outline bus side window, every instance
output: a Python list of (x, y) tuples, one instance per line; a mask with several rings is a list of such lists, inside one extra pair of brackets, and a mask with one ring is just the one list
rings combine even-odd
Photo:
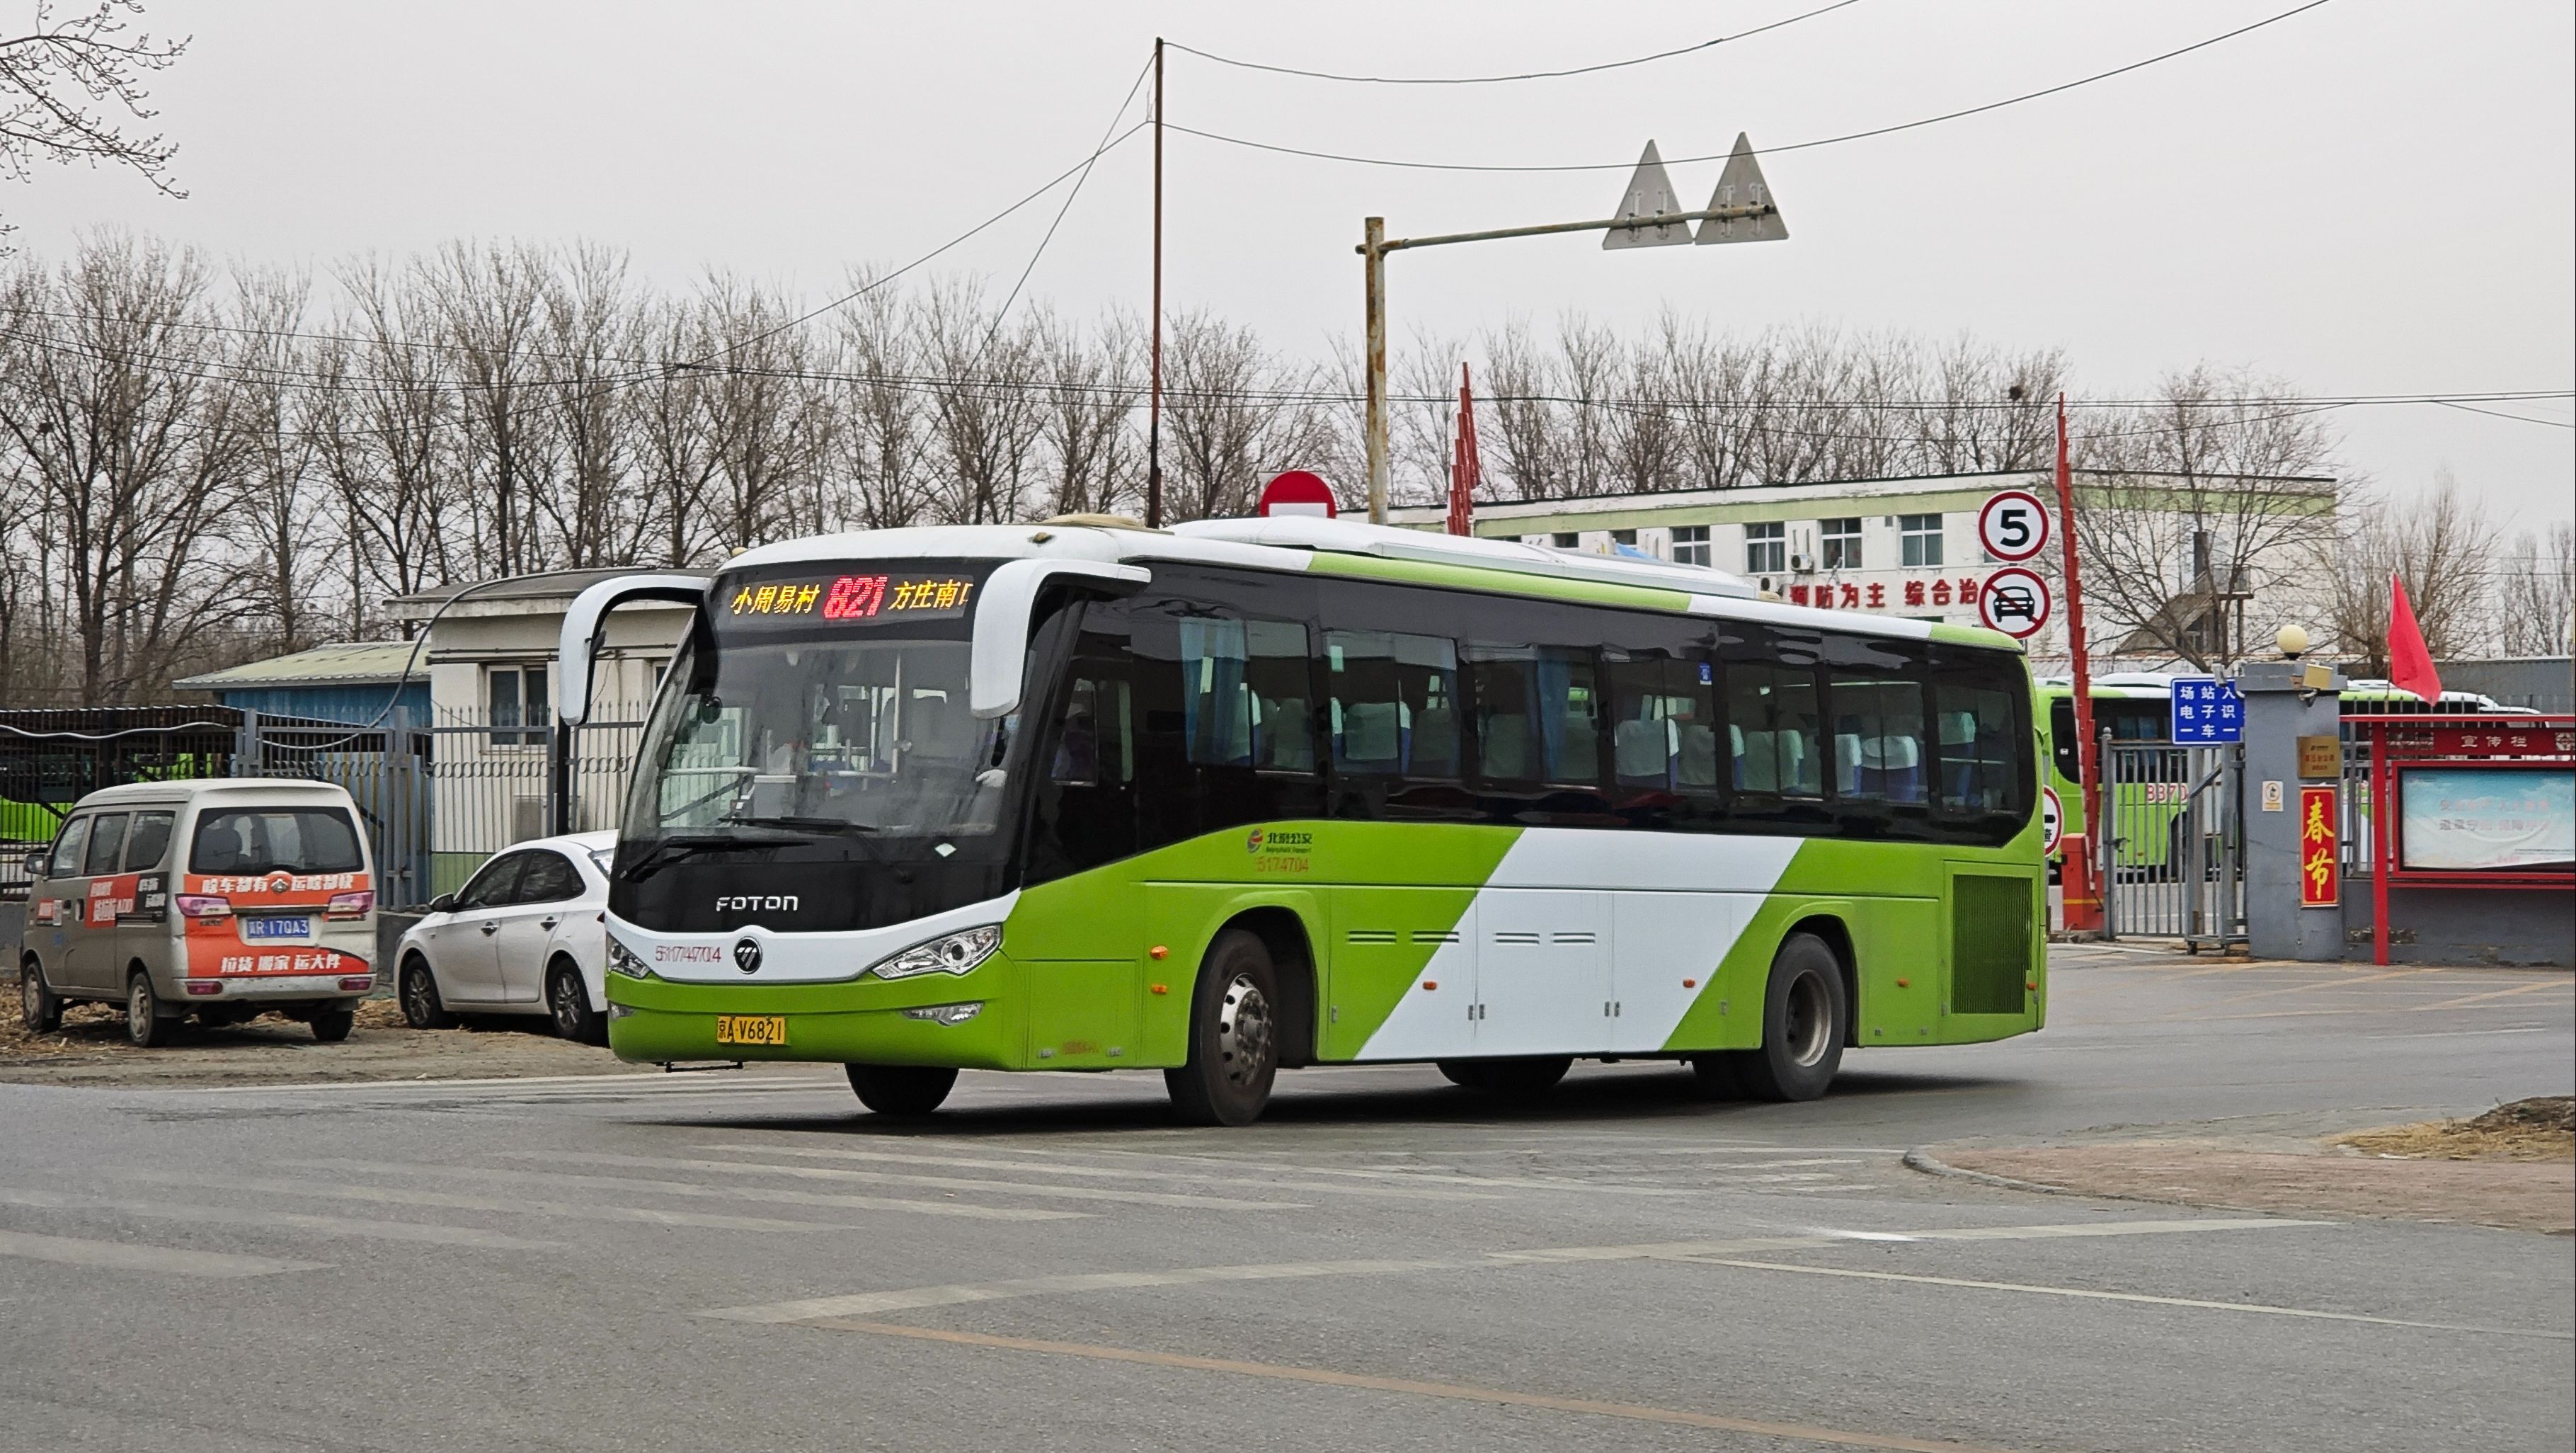
[(2026, 811), (2013, 692), (2009, 681), (1988, 681), (1946, 671), (1935, 679), (1934, 698), (1938, 760), (1937, 803), (1946, 815), (1975, 816), (2000, 813), (2020, 816)]
[(1336, 772), (1422, 780), (1454, 780), (1458, 775), (1460, 721), (1457, 706), (1457, 647), (1450, 639), (1396, 632), (1329, 630), (1325, 632), (1325, 657), (1330, 690), (1328, 732)]
[(1822, 798), (1824, 779), (1816, 674), (1812, 668), (1749, 662), (1729, 662), (1726, 667), (1727, 715), (1733, 759), (1733, 785), (1739, 792), (1762, 796)]
[(1201, 765), (1311, 774), (1315, 767), (1306, 628), (1300, 623), (1193, 616), (1177, 621), (1183, 680), (1183, 730), (1189, 760)]
[(1613, 770), (1620, 787), (1713, 793), (1717, 786), (1714, 686), (1703, 680), (1699, 663), (1661, 653), (1634, 655), (1615, 653), (1605, 666), (1612, 730)]
[(1473, 697), (1480, 778), (1490, 782), (1592, 786), (1601, 780), (1601, 706), (1596, 664), (1590, 651), (1567, 647), (1470, 643), (1466, 650), (1469, 682)]
[[(1138, 850), (1136, 795), (1138, 715), (1131, 680), (1134, 666), (1123, 621), (1115, 621), (1115, 632), (1084, 631), (1076, 647), (1063, 706), (1036, 747), (1047, 766), (1047, 778), (1040, 786), (1029, 856), (1029, 882), (1040, 882), (1116, 860)], [(1115, 607), (1095, 607), (1093, 620), (1108, 615)]]
[(1831, 704), (1834, 721), (1835, 789), (1838, 797), (1920, 805), (1927, 800), (1923, 691), (1920, 681), (1898, 678), (1865, 668), (1836, 668), (1830, 675)]

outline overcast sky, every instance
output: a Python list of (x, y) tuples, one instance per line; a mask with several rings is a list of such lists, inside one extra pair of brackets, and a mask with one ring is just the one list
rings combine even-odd
[[(99, 223), (152, 231), (229, 259), (326, 266), (355, 252), (406, 254), (458, 235), (614, 243), (651, 279), (678, 287), (712, 264), (827, 297), (850, 264), (909, 261), (1088, 153), (1161, 33), (1213, 52), (1289, 66), (1402, 75), (1519, 72), (1622, 58), (1752, 28), (1823, 2), (1399, 4), (1312, 0), (1297, 5), (642, 3), (476, 0), (393, 6), (294, 0), (152, 0), (150, 28), (196, 38), (155, 92), (189, 199), (163, 200), (131, 175), (56, 169), (0, 193), (23, 250), (52, 256)], [(2124, 396), (2199, 360), (2266, 369), (2318, 395), (2569, 388), (2576, 380), (2576, 9), (2560, 0), (2342, 0), (2139, 73), (1945, 125), (1771, 157), (1765, 166), (1794, 236), (1784, 245), (1603, 253), (1591, 235), (1396, 255), (1389, 283), (1396, 338), (1461, 335), (1570, 309), (1633, 325), (1668, 307), (1745, 330), (1804, 322), (2066, 348), (2082, 392)], [(1455, 162), (1628, 162), (1651, 136), (1668, 158), (1724, 151), (1739, 130), (1770, 146), (1911, 120), (2078, 78), (2262, 19), (2297, 0), (2167, 0), (2151, 5), (2028, 0), (1861, 0), (1828, 14), (1697, 54), (1593, 76), (1505, 85), (1406, 88), (1300, 80), (1169, 57), (1171, 123), (1311, 149)], [(1359, 219), (1380, 213), (1396, 236), (1604, 216), (1623, 172), (1512, 175), (1403, 171), (1303, 160), (1172, 135), (1166, 164), (1168, 305), (1219, 311), (1317, 357), (1359, 334)], [(2576, 435), (2563, 400), (2496, 406), (2558, 427), (2423, 405), (2341, 411), (2349, 466), (2401, 491), (2445, 468), (2526, 526), (2576, 513)], [(1071, 313), (1146, 302), (1149, 152), (1142, 135), (1103, 159), (1039, 266), (1031, 291)], [(1026, 263), (1054, 212), (1052, 199), (962, 245), (939, 265), (1009, 279)], [(1678, 191), (1698, 206), (1717, 175), (1716, 162), (1673, 168)]]

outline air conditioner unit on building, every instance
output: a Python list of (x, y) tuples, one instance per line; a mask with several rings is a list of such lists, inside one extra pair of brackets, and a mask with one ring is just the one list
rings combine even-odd
[(1788, 557), (1791, 571), (1800, 574), (1813, 574), (1816, 569), (1816, 563), (1813, 557), (1803, 554), (1795, 554)]

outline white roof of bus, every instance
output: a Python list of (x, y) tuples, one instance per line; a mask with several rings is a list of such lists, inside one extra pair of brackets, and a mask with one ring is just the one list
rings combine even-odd
[[(753, 548), (725, 563), (728, 570), (828, 561), (918, 558), (1014, 559), (1043, 557), (1114, 562), (1158, 560), (1302, 572), (1317, 553), (1369, 556), (1392, 561), (1489, 569), (1526, 575), (1685, 593), (1691, 613), (1820, 629), (1831, 628), (1912, 639), (1929, 639), (1932, 623), (1855, 611), (1828, 611), (1767, 601), (1743, 578), (1715, 569), (1574, 553), (1509, 541), (1460, 537), (1318, 517), (1200, 520), (1162, 531), (1062, 522), (1005, 525), (916, 527), (815, 536)], [(1998, 634), (1995, 645), (2012, 649), (2013, 643)]]

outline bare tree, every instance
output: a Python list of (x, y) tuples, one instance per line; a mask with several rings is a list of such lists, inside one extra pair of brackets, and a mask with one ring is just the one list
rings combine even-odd
[(2157, 403), (2135, 410), (2088, 412), (2075, 444), (2086, 471), (2077, 481), (2077, 531), (2088, 605), (2115, 655), (2179, 659), (2200, 670), (2224, 670), (2282, 623), (2312, 624), (2325, 605), (2314, 588), (2315, 562), (2332, 547), (2336, 522), (2335, 437), (2283, 381), (2203, 366), (2166, 377)]
[(2498, 594), (2497, 645), (2507, 656), (2564, 656), (2571, 653), (2571, 634), (2576, 634), (2576, 525), (2561, 520), (2543, 531), (2522, 534), (2508, 554)]
[(112, 113), (119, 110), (135, 122), (148, 122), (158, 114), (147, 105), (146, 77), (170, 68), (185, 52), (189, 40), (157, 41), (147, 33), (127, 34), (131, 17), (144, 13), (139, 0), (102, 0), (68, 18), (58, 18), (52, 0), (38, 0), (29, 30), (0, 40), (0, 172), (24, 182), (38, 163), (109, 165), (134, 170), (165, 196), (185, 197), (168, 172), (177, 147), (159, 134), (129, 135)]
[(240, 517), (250, 556), (243, 566), (259, 580), (258, 598), (275, 620), (275, 650), (292, 653), (314, 643), (319, 624), (308, 607), (319, 563), (335, 553), (318, 478), (322, 435), (312, 427), (313, 380), (300, 330), (307, 308), (310, 281), (300, 273), (250, 269), (237, 278), (238, 300), (232, 312), (235, 342), (228, 361), (235, 373), (246, 468)]
[(625, 386), (638, 375), (635, 354), (644, 341), (642, 312), (627, 282), (625, 257), (598, 246), (579, 246), (562, 255), (547, 278), (543, 294), (541, 355), (546, 365), (542, 389), (552, 415), (557, 477), (534, 500), (554, 543), (551, 555), (570, 568), (588, 568), (638, 560), (653, 529), (650, 494), (635, 487), (628, 468), (639, 443), (630, 416), (635, 399)]
[(794, 316), (785, 299), (724, 272), (709, 275), (698, 300), (719, 355), (702, 369), (713, 462), (711, 501), (723, 547), (733, 549), (822, 528), (813, 481), (822, 464), (824, 437), (819, 431), (820, 388), (812, 376), (814, 357), (809, 335), (789, 325)]
[(437, 323), (444, 366), (458, 391), (459, 461), (472, 488), (468, 498), (477, 528), (479, 574), (512, 575), (540, 569), (550, 562), (538, 527), (538, 498), (553, 468), (547, 403), (552, 362), (541, 355), (550, 264), (543, 251), (526, 244), (483, 246), (454, 241), (414, 265), (411, 279)]
[(2334, 644), (2346, 661), (2358, 663), (2360, 676), (2386, 677), (2389, 667), (2388, 637), (2393, 603), (2392, 580), (2403, 580), (2427, 648), (2437, 660), (2474, 654), (2484, 646), (2487, 594), (2480, 566), (2495, 554), (2498, 541), (2491, 521), (2446, 470), (2437, 470), (2432, 488), (2415, 498), (2395, 499), (2366, 495), (2345, 500), (2342, 526), (2329, 562)]
[(1166, 352), (1165, 441), (1165, 514), (1175, 521), (1248, 514), (1258, 484), (1273, 470), (1305, 465), (1324, 455), (1331, 445), (1330, 415), (1312, 398), (1316, 391), (1313, 371), (1278, 361), (1249, 329), (1236, 327), (1202, 312), (1185, 314), (1173, 320)]
[(9, 279), (0, 314), (8, 324), (0, 352), (0, 426), (59, 542), (45, 568), (60, 572), (66, 632), (77, 661), (77, 692), (84, 703), (120, 703), (154, 695), (191, 650), (229, 625), (243, 600), (221, 539), (245, 466), (238, 391), (207, 355), (207, 271), (197, 255), (106, 232), (88, 237), (57, 274), (26, 266)]
[(1041, 316), (1038, 329), (1047, 393), (1041, 440), (1054, 465), (1054, 480), (1043, 509), (1050, 514), (1127, 512), (1141, 485), (1142, 448), (1131, 419), (1142, 397), (1138, 384), (1141, 329), (1132, 319), (1118, 314), (1087, 336), (1049, 316)]
[(429, 303), (408, 287), (408, 279), (371, 260), (347, 263), (338, 275), (351, 307), (313, 357), (317, 383), (314, 421), (343, 531), (352, 636), (364, 637), (376, 625), (367, 608), (375, 600), (419, 593), (434, 584), (472, 579), (476, 558), (467, 528), (468, 507), (454, 486), (462, 447), (458, 393), (443, 375), (437, 323)]
[(924, 390), (914, 378), (920, 345), (907, 326), (908, 311), (900, 295), (865, 273), (853, 280), (858, 298), (838, 311), (835, 325), (846, 379), (838, 393), (843, 423), (837, 434), (842, 472), (856, 501), (851, 517), (862, 528), (891, 528), (919, 524), (932, 505)]

